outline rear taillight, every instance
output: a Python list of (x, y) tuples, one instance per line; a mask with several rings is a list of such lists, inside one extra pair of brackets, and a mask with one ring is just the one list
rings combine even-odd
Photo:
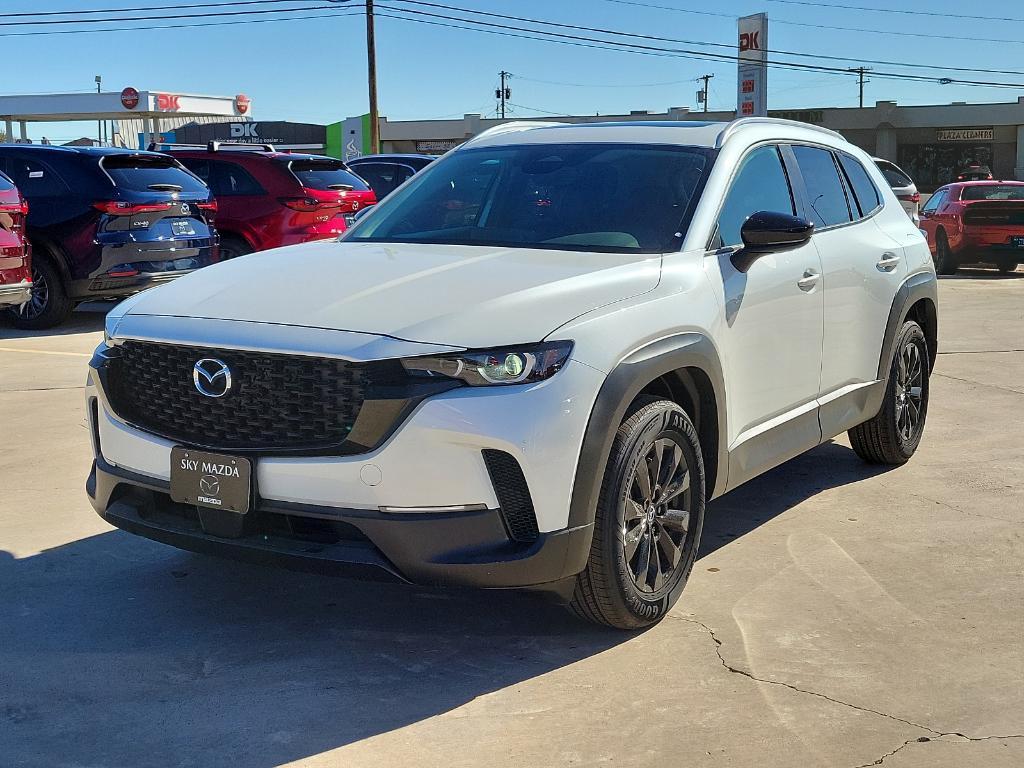
[(920, 194), (916, 192), (912, 194), (906, 194), (897, 196), (900, 201), (916, 203), (920, 203)]
[(0, 204), (0, 213), (4, 213), (14, 215), (26, 216), (28, 213), (28, 205), (27, 201), (23, 200), (15, 204)]
[(171, 201), (166, 201), (150, 203), (132, 203), (123, 201), (109, 200), (93, 202), (93, 207), (105, 214), (127, 216), (148, 213), (156, 213), (170, 210), (175, 203)]
[(218, 211), (218, 202), (214, 199), (206, 202), (200, 202), (196, 203), (196, 207), (204, 211), (214, 214)]

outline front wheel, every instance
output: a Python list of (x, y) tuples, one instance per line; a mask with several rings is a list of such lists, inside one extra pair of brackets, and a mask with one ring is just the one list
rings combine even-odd
[(705, 510), (705, 477), (699, 440), (689, 416), (674, 402), (647, 397), (636, 400), (617, 430), (604, 477), (596, 515), (593, 540), (586, 569), (578, 575), (570, 609), (589, 621), (623, 629), (637, 629), (657, 623), (678, 600), (696, 559)]
[(914, 320), (908, 320), (903, 326), (896, 340), (884, 401), (880, 411), (874, 418), (851, 429), (848, 434), (854, 451), (863, 459), (871, 463), (901, 465), (907, 462), (918, 448), (923, 432), (928, 409), (930, 365), (928, 349), (922, 329)]

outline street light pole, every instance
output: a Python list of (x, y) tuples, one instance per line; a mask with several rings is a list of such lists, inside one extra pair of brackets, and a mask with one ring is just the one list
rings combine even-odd
[(379, 119), (377, 93), (375, 44), (374, 29), (374, 15), (373, 0), (365, 0), (366, 24), (366, 40), (368, 63), (368, 83), (370, 134), (370, 149), (372, 154), (377, 154), (379, 150)]
[[(97, 120), (97, 143), (101, 146), (103, 145), (102, 124), (102, 120)], [(94, 79), (95, 79), (97, 94), (101, 93), (101, 85), (102, 79), (100, 75), (96, 75)]]

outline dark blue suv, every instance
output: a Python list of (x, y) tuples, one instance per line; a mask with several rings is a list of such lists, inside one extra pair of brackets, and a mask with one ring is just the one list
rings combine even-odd
[(16, 326), (37, 330), (54, 326), (66, 319), (77, 302), (95, 298), (120, 298), (192, 271), (218, 260), (214, 218), (217, 205), (207, 185), (172, 158), (156, 153), (122, 149), (0, 144), (0, 170), (12, 178), (29, 203), (26, 232), (32, 247), (33, 286), (31, 299), (14, 315)]

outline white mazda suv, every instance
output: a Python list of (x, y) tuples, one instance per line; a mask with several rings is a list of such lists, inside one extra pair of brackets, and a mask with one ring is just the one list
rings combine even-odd
[(124, 530), (188, 549), (324, 572), (374, 576), (420, 584), (534, 589), (558, 596), (587, 619), (626, 629), (659, 621), (679, 597), (697, 555), (707, 502), (847, 429), (855, 452), (870, 462), (906, 462), (922, 438), (936, 346), (936, 282), (928, 247), (869, 156), (831, 131), (778, 119), (750, 118), (730, 123), (512, 124), (482, 134), (432, 164), (367, 213), (341, 240), (291, 246), (218, 264), (120, 303), (107, 317), (105, 340), (92, 358), (86, 393), (96, 459), (86, 488), (101, 517)]

